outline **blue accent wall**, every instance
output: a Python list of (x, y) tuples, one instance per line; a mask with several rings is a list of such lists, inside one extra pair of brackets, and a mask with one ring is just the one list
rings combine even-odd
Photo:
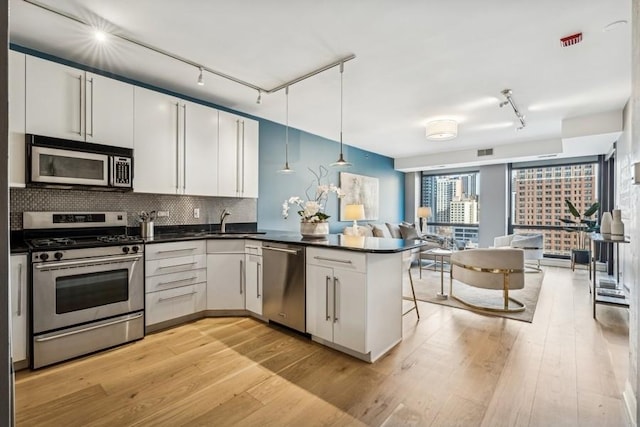
[[(290, 210), (288, 219), (282, 218), (282, 202), (292, 196), (299, 196), (306, 199), (305, 190), (313, 183), (312, 194), (315, 188), (315, 177), (308, 168), (317, 172), (321, 165), (328, 169), (329, 173), (323, 184), (333, 183), (340, 186), (339, 171), (379, 178), (379, 219), (371, 222), (400, 222), (404, 216), (404, 173), (394, 170), (393, 159), (349, 146), (343, 145), (344, 158), (353, 164), (350, 168), (329, 166), (339, 158), (340, 143), (289, 127), (289, 166), (295, 170), (295, 174), (280, 174), (276, 172), (284, 166), (285, 156), (285, 126), (266, 120), (260, 120), (260, 124), (258, 226), (262, 229), (294, 231), (299, 230), (299, 218), (294, 205)], [(335, 233), (342, 232), (343, 228), (353, 223), (339, 221), (339, 202), (335, 194), (330, 193), (325, 211), (330, 217), (330, 232)]]
[[(259, 197), (257, 205), (257, 213), (258, 227), (262, 229), (292, 231), (299, 231), (298, 216), (294, 207), (290, 211), (289, 219), (282, 218), (282, 202), (292, 196), (299, 196), (305, 198), (305, 190), (315, 181), (315, 177), (307, 168), (317, 171), (321, 164), (329, 170), (329, 175), (323, 180), (323, 184), (333, 183), (339, 185), (339, 171), (379, 178), (379, 219), (371, 222), (401, 222), (404, 217), (404, 173), (394, 170), (394, 159), (349, 146), (343, 145), (344, 158), (354, 165), (348, 168), (333, 168), (329, 165), (338, 159), (340, 147), (338, 142), (289, 127), (289, 164), (296, 172), (287, 176), (276, 172), (283, 167), (285, 154), (285, 126), (274, 122), (155, 86), (71, 61), (66, 60), (11, 43), (10, 49), (99, 74), (135, 85), (254, 119), (259, 121)], [(330, 231), (337, 234), (352, 222), (339, 222), (339, 201), (333, 192), (329, 197), (325, 211), (330, 217)]]

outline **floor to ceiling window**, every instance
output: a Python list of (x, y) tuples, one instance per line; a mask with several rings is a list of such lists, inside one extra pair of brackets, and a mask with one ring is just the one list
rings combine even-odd
[(428, 224), (426, 232), (436, 234), (467, 243), (477, 243), (478, 239), (479, 185), (480, 174), (476, 171), (463, 173), (435, 175), (423, 172), (421, 179), (421, 206), (427, 206), (431, 208), (432, 216), (427, 218)]
[(570, 255), (570, 250), (575, 247), (575, 233), (566, 232), (559, 218), (572, 218), (565, 202), (567, 198), (575, 205), (579, 212), (583, 212), (594, 202), (598, 200), (599, 167), (597, 158), (576, 160), (576, 163), (512, 165), (511, 178), (511, 229), (517, 233), (543, 232), (545, 239), (545, 256), (558, 257), (566, 257)]

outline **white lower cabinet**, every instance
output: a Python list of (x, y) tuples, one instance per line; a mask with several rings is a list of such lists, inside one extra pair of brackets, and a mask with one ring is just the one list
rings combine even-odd
[(263, 311), (262, 266), (261, 242), (252, 242), (245, 244), (245, 258), (246, 262), (245, 269), (245, 277), (246, 289), (245, 301), (246, 309), (261, 316)]
[(206, 292), (207, 272), (206, 267), (205, 240), (200, 241), (192, 241), (165, 243), (146, 245), (145, 252), (145, 323), (147, 327), (206, 310)]
[(147, 326), (156, 324), (185, 316), (205, 310), (206, 304), (206, 282), (196, 284), (177, 287), (154, 292), (146, 294), (146, 324)]
[(366, 253), (344, 250), (309, 247), (306, 252), (306, 285), (307, 289), (306, 308), (307, 331), (317, 341), (353, 355), (366, 361), (373, 362), (402, 340), (402, 253)]
[(243, 239), (237, 240), (208, 240), (207, 245), (207, 269), (208, 273), (207, 288), (207, 310), (245, 310), (245, 244)]
[(10, 257), (11, 273), (10, 278), (11, 282), (10, 293), (11, 329), (11, 338), (12, 358), (14, 363), (26, 360), (27, 356), (27, 321), (28, 315), (27, 311), (28, 307), (27, 282), (27, 270), (28, 264), (26, 255), (13, 255)]
[(342, 268), (308, 264), (307, 269), (307, 332), (323, 339), (362, 353), (367, 353), (366, 338), (366, 275), (361, 273)]

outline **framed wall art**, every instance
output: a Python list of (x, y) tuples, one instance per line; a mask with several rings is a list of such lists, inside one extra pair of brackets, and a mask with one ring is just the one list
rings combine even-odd
[(379, 220), (379, 182), (378, 178), (344, 172), (340, 172), (340, 188), (346, 195), (340, 201), (340, 220), (345, 222), (344, 214), (346, 205), (351, 204), (360, 204), (364, 205), (365, 216), (364, 220)]

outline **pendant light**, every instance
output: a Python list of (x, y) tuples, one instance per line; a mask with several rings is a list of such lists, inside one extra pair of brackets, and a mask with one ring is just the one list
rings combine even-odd
[(289, 86), (285, 87), (286, 107), (286, 116), (285, 139), (285, 163), (283, 168), (278, 171), (278, 173), (285, 174), (290, 174), (296, 172), (289, 167), (288, 160), (288, 141), (289, 127), (288, 123), (289, 109)]
[(336, 162), (331, 164), (332, 167), (349, 167), (353, 165), (344, 159), (343, 152), (343, 81), (344, 61), (340, 65), (340, 153), (339, 158)]

